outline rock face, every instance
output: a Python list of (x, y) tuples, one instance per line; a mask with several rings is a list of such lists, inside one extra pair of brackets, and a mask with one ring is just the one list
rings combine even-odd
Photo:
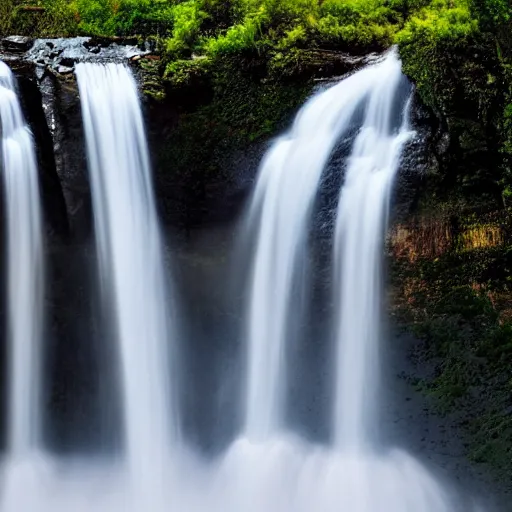
[(403, 154), (401, 167), (398, 175), (393, 202), (392, 221), (399, 222), (409, 217), (411, 213), (415, 211), (424, 190), (426, 182), (435, 174), (439, 172), (441, 164), (449, 144), (449, 137), (446, 127), (443, 122), (424, 106), (418, 96), (414, 94), (412, 99), (411, 112), (411, 126), (415, 132), (415, 136), (408, 144)]
[[(0, 49), (0, 59), (7, 61), (17, 76), (24, 111), (36, 140), (48, 242), (47, 264), (48, 280), (53, 284), (47, 292), (47, 321), (54, 359), (48, 366), (55, 385), (47, 396), (54, 418), (48, 436), (49, 444), (62, 450), (70, 446), (95, 446), (94, 433), (100, 432), (99, 391), (89, 377), (97, 373), (95, 352), (103, 338), (97, 332), (101, 306), (95, 287), (95, 253), (92, 240), (92, 211), (79, 94), (73, 68), (78, 61), (104, 61), (129, 62), (144, 91), (147, 81), (144, 75), (149, 65), (158, 66), (157, 58), (146, 44), (139, 48), (134, 41), (111, 41), (80, 38), (71, 40), (51, 39), (32, 42), (9, 38)], [(170, 228), (189, 233), (196, 227), (217, 227), (228, 231), (247, 201), (253, 187), (261, 160), (276, 132), (287, 128), (305, 96), (300, 94), (276, 95), (262, 118), (258, 102), (267, 100), (266, 95), (256, 94), (255, 110), (241, 109), (237, 116), (254, 115), (256, 120), (248, 126), (258, 134), (252, 139), (249, 135), (242, 146), (223, 146), (213, 161), (201, 145), (216, 145), (218, 140), (209, 136), (218, 128), (207, 110), (192, 124), (186, 122), (212, 99), (206, 95), (197, 97), (189, 92), (187, 108), (182, 105), (183, 96), (168, 94), (164, 100), (143, 94), (142, 101), (154, 173), (155, 190), (160, 216), (166, 230)], [(313, 255), (317, 276), (315, 298), (327, 293), (331, 277), (328, 265), (322, 264), (329, 257), (334, 215), (343, 176), (344, 161), (353, 140), (353, 132), (340, 142), (326, 171), (317, 205), (315, 236), (318, 240)], [(431, 148), (442, 148), (443, 137), (440, 122), (418, 106), (412, 119), (419, 135), (410, 146), (398, 192), (400, 211), (407, 213), (415, 197), (416, 184), (433, 165)], [(319, 88), (328, 86), (333, 76), (340, 77), (374, 60), (379, 56), (359, 57), (312, 52), (301, 70)], [(287, 115), (270, 130), (260, 132), (267, 114), (282, 98), (290, 100)], [(199, 158), (188, 159), (194, 168), (187, 172), (173, 168), (168, 153), (187, 158), (187, 153), (199, 153)], [(182, 257), (190, 266), (190, 281), (195, 287), (201, 284), (193, 258)], [(226, 122), (222, 137), (236, 137), (240, 134)], [(83, 417), (69, 417), (78, 402)], [(220, 112), (217, 121), (233, 110), (231, 104)], [(223, 250), (219, 249), (218, 261), (227, 266)], [(244, 106), (248, 98), (242, 91), (237, 100)], [(69, 438), (69, 432), (78, 432), (79, 440)], [(211, 256), (212, 248), (209, 240), (205, 252)], [(221, 289), (224, 281), (219, 281), (212, 289)], [(172, 136), (186, 125), (180, 137)], [(191, 309), (198, 309), (194, 295)], [(3, 310), (0, 296), (0, 321)], [(157, 73), (148, 81), (159, 79)], [(256, 82), (256, 89), (265, 84)], [(82, 367), (78, 377), (75, 370)], [(179, 147), (188, 141), (187, 148)], [(77, 424), (70, 429), (69, 422)]]
[(48, 234), (53, 238), (67, 235), (69, 227), (65, 200), (62, 191), (62, 182), (57, 172), (55, 156), (53, 149), (53, 133), (47, 121), (43, 89), (38, 87), (37, 81), (24, 74), (18, 76), (18, 86), (25, 116), (33, 134), (36, 145), (37, 156), (39, 165), (40, 183), (42, 195), (42, 202)]
[(75, 79), (65, 80), (48, 73), (39, 82), (42, 102), (45, 113), (47, 125), (51, 134), (56, 173), (59, 179), (66, 205), (68, 222), (72, 235), (79, 238), (87, 237), (92, 229), (87, 168), (85, 153), (85, 144), (82, 127), (80, 104), (77, 85)]
[[(102, 62), (113, 61), (117, 62), (147, 55), (151, 52), (151, 47), (145, 44), (138, 46), (132, 40), (115, 42), (107, 39), (97, 39), (86, 37), (77, 37), (79, 38), (41, 39), (35, 40), (32, 46), (25, 55), (24, 59), (48, 70), (61, 74), (67, 74), (73, 72), (76, 62), (89, 62), (93, 61)], [(133, 44), (123, 44), (127, 42)]]
[(32, 38), (23, 36), (10, 36), (3, 39), (2, 42), (3, 47), (8, 51), (18, 53), (22, 53), (28, 50), (32, 46), (33, 40)]

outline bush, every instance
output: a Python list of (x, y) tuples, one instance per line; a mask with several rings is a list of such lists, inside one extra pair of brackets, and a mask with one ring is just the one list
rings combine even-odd
[(249, 16), (243, 23), (235, 25), (228, 29), (226, 33), (215, 38), (211, 38), (206, 42), (205, 47), (206, 52), (212, 56), (217, 56), (222, 54), (239, 53), (249, 49), (256, 48), (259, 36), (261, 33), (261, 24), (264, 19), (264, 14), (259, 15)]
[(499, 25), (505, 24), (511, 21), (512, 17), (512, 9), (509, 0), (473, 0), (472, 4), (472, 8), (476, 16), (480, 21), (482, 28), (487, 29), (491, 29)]
[(457, 99), (457, 90), (458, 84), (454, 75), (454, 59), (458, 59), (460, 52), (464, 54), (477, 32), (478, 27), (476, 20), (472, 17), (468, 6), (462, 2), (454, 7), (447, 6), (442, 2), (437, 1), (428, 7), (421, 10), (406, 23), (404, 28), (398, 33), (396, 38), (404, 64), (404, 70), (415, 82), (419, 92), (426, 103), (437, 110), (447, 113), (454, 109), (453, 105)]
[(89, 35), (108, 36), (138, 34), (148, 35), (154, 33), (163, 35), (167, 33), (167, 27), (172, 23), (172, 8), (167, 0), (74, 0), (73, 4), (75, 8), (79, 22), (79, 30), (83, 33)]

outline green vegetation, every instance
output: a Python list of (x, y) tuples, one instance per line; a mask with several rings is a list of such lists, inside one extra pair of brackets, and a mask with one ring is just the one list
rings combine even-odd
[(414, 56), (416, 51), (431, 61), (441, 50), (471, 43), (471, 38), (490, 33), (503, 54), (510, 49), (510, 8), (507, 0), (2, 0), (0, 33), (23, 33), (31, 35), (69, 36), (78, 34), (102, 36), (151, 35), (160, 37), (163, 52), (171, 59), (186, 58), (193, 54), (214, 57), (220, 54), (254, 51), (264, 53), (271, 51), (285, 51), (295, 48), (317, 48), (348, 49), (353, 52), (384, 48), (398, 42), (406, 56), (411, 73), (421, 88), (427, 92), (428, 84), (440, 70), (424, 68)]
[(427, 104), (447, 114), (455, 113), (469, 104), (476, 104), (476, 116), (486, 126), (490, 123), (502, 132), (501, 148), (507, 156), (511, 145), (510, 124), (510, 90), (511, 10), (508, 0), (2, 0), (0, 7), (0, 34), (15, 33), (42, 36), (71, 36), (76, 35), (157, 37), (164, 60), (166, 76), (178, 75), (178, 80), (182, 80), (187, 69), (194, 75), (198, 71), (199, 63), (176, 64), (177, 61), (189, 61), (193, 56), (213, 60), (225, 55), (255, 53), (268, 61), (281, 62), (296, 59), (297, 52), (304, 49), (344, 50), (363, 53), (388, 47), (394, 43), (399, 44), (406, 72), (417, 83), (420, 93)]
[(398, 32), (407, 25), (398, 40), (403, 41), (419, 30), (432, 33), (434, 37), (445, 38), (447, 30), (455, 30), (452, 39), (469, 32), (475, 27), (480, 15), (483, 25), (494, 28), (494, 24), (508, 21), (508, 11), (503, 0), (488, 1), (489, 5), (480, 0), (472, 11), (463, 1), (417, 0), (3, 0), (1, 8), (2, 18), (1, 33), (26, 33), (34, 35), (71, 35), (82, 34), (108, 36), (139, 35), (156, 35), (162, 38), (163, 46), (170, 55), (183, 56), (194, 52), (211, 56), (248, 50), (264, 51), (297, 48), (343, 48), (352, 50), (387, 47), (394, 42)]
[(423, 100), (447, 122), (452, 138), (452, 159), (447, 159), (445, 172), (461, 186), (469, 180), (473, 186), (473, 199), (483, 191), (502, 196), (502, 201), (506, 203), (511, 194), (512, 177), (510, 171), (512, 152), (512, 125), (511, 121), (512, 105), (512, 10), (508, 0), (434, 0), (411, 16), (397, 38), (404, 64), (404, 70), (416, 83)]
[(398, 309), (402, 322), (425, 341), (420, 360), (434, 366), (436, 372), (421, 385), (443, 412), (458, 411), (462, 426), (467, 427), (470, 455), (475, 461), (489, 463), (508, 479), (512, 468), (512, 425), (510, 363), (512, 348), (512, 248), (509, 242), (512, 232), (510, 202), (512, 195), (512, 11), (508, 0), (434, 0), (413, 13), (397, 36), (405, 71), (416, 83), (421, 97), (445, 124), (450, 137), (448, 146), (437, 158), (439, 169), (430, 174), (419, 205), (426, 224), (411, 222), (408, 238), (395, 239), (393, 273)]
[[(306, 45), (354, 45), (366, 46), (371, 45), (386, 46), (392, 43), (395, 32), (403, 22), (408, 10), (407, 0), (189, 0), (5, 0), (2, 7), (3, 21), (2, 32), (33, 32), (58, 35), (86, 34), (108, 36), (134, 34), (156, 34), (165, 39), (166, 49), (172, 53), (182, 54), (192, 51), (213, 54), (256, 48), (263, 49), (270, 47), (284, 49)], [(35, 19), (46, 11), (59, 14), (52, 26), (26, 23), (30, 13)]]
[[(416, 354), (421, 365), (429, 361), (435, 369), (432, 375), (421, 383), (421, 389), (434, 398), (434, 402), (442, 413), (457, 411), (462, 425), (467, 427), (470, 455), (475, 461), (490, 463), (505, 478), (512, 470), (512, 424), (510, 362), (512, 351), (512, 249), (509, 242), (512, 232), (511, 211), (503, 211), (483, 216), (460, 212), (455, 227), (449, 219), (430, 217), (422, 230), (419, 223), (411, 223), (409, 235), (392, 239), (392, 280), (395, 285), (397, 314), (403, 324), (424, 341), (422, 353)], [(423, 250), (432, 246), (434, 253)]]

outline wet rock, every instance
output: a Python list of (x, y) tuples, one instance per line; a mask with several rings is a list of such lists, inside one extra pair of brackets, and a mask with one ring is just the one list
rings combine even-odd
[(77, 85), (75, 80), (65, 80), (58, 75), (47, 74), (39, 85), (42, 96), (42, 101), (47, 123), (51, 133), (56, 173), (61, 183), (67, 211), (66, 215), (74, 239), (83, 239), (88, 237), (91, 227), (90, 196), (85, 151), (85, 142), (83, 132), (79, 94)]
[(120, 36), (107, 37), (91, 36), (85, 43), (84, 41), (84, 46), (89, 49), (94, 47), (107, 48), (114, 44), (122, 46), (138, 46), (138, 41), (137, 37), (118, 37)]
[(61, 74), (66, 74), (66, 70), (59, 71), (59, 68), (73, 68), (77, 62), (121, 62), (136, 57), (141, 57), (148, 54), (148, 50), (139, 48), (136, 44), (121, 44), (117, 40), (113, 40), (83, 37), (69, 39), (65, 38), (57, 39), (39, 39), (35, 41), (32, 47), (26, 54), (24, 58), (29, 62), (35, 62)]
[(59, 62), (61, 67), (73, 68), (76, 62), (74, 59), (68, 58), (61, 58)]
[(45, 70), (44, 66), (36, 66), (35, 71), (36, 77), (38, 81), (42, 80), (45, 74)]
[(53, 240), (67, 236), (68, 224), (62, 185), (56, 170), (50, 126), (47, 120), (41, 91), (33, 76), (25, 74), (17, 76), (19, 94), (24, 114), (33, 135), (35, 143), (43, 208), (47, 235)]
[(435, 148), (437, 153), (437, 154), (442, 155), (446, 153), (447, 152), (451, 142), (449, 133), (445, 132), (440, 136)]
[(62, 75), (64, 75), (72, 73), (74, 70), (74, 68), (61, 65), (57, 68), (57, 72)]
[(439, 147), (440, 142), (446, 135), (445, 128), (436, 114), (426, 107), (417, 93), (413, 92), (410, 114), (410, 124), (415, 133), (404, 150), (395, 188), (393, 200), (392, 222), (403, 222), (416, 209), (421, 197), (424, 185), (428, 178), (439, 170), (439, 161), (442, 148)]
[(22, 36), (18, 36), (10, 36), (2, 39), (2, 45), (5, 50), (12, 52), (19, 52), (21, 53), (27, 51), (33, 43), (33, 39), (29, 37)]
[(294, 74), (296, 76), (304, 75), (313, 77), (316, 82), (334, 82), (349, 73), (351, 73), (367, 65), (378, 61), (382, 56), (382, 54), (374, 53), (366, 55), (353, 55), (346, 53), (336, 51), (324, 50), (303, 50), (299, 56), (299, 63)]

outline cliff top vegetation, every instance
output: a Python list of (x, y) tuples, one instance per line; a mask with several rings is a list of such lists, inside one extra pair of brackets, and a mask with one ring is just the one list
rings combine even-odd
[(269, 48), (280, 50), (305, 47), (367, 50), (373, 47), (385, 47), (397, 41), (404, 41), (417, 31), (434, 37), (453, 37), (466, 36), (476, 30), (494, 30), (499, 26), (505, 38), (510, 31), (511, 9), (508, 0), (2, 0), (0, 7), (0, 34), (18, 33), (36, 36), (73, 36), (77, 35), (118, 36), (138, 35), (159, 37), (168, 56), (183, 57), (193, 54), (212, 55), (252, 49), (263, 51)]

